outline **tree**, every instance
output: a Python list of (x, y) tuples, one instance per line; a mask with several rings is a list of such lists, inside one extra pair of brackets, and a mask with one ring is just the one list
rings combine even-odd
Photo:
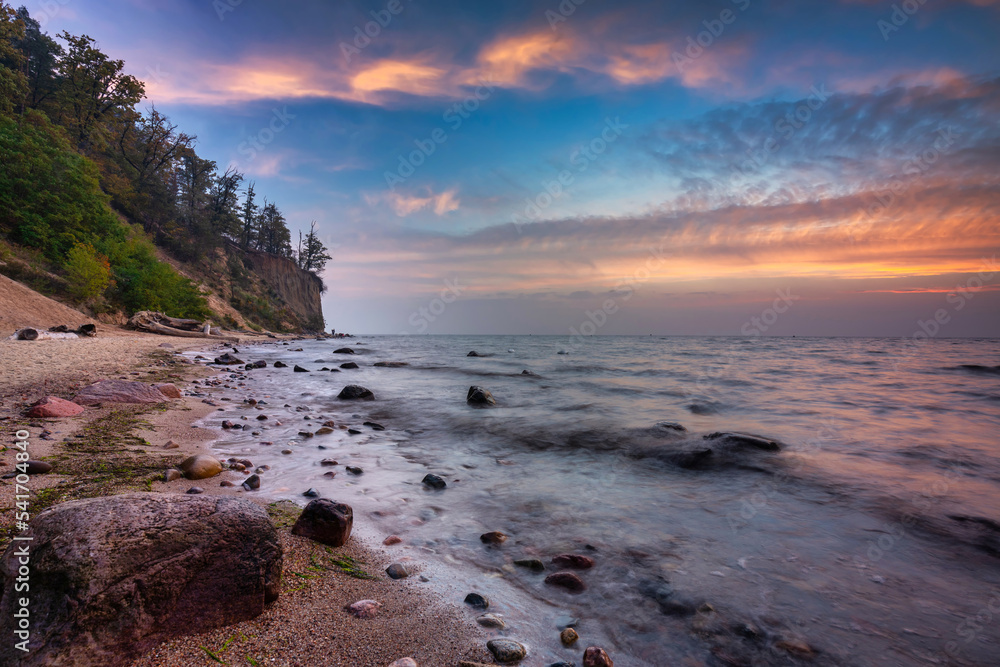
[(219, 238), (228, 238), (235, 241), (240, 237), (241, 225), (239, 213), (238, 188), (244, 176), (233, 167), (229, 167), (222, 175), (217, 176), (212, 186), (210, 197), (210, 225), (212, 234)]
[(292, 257), (291, 236), (284, 217), (274, 202), (269, 202), (265, 199), (258, 220), (256, 235), (256, 250), (284, 257)]
[(239, 243), (244, 250), (248, 250), (255, 241), (254, 234), (257, 223), (258, 207), (255, 202), (255, 183), (251, 181), (248, 185), (246, 190), (244, 203), (241, 216), (242, 226)]
[(17, 10), (17, 17), (23, 23), (25, 35), (14, 43), (24, 57), (23, 72), (26, 78), (28, 89), (25, 104), (30, 108), (38, 109), (45, 102), (51, 98), (57, 89), (59, 81), (56, 75), (56, 70), (59, 58), (64, 54), (64, 49), (53, 39), (41, 31), (41, 27), (38, 21), (30, 17), (28, 10), (23, 6)]
[(125, 63), (121, 60), (113, 60), (94, 46), (94, 40), (87, 35), (74, 36), (65, 31), (59, 36), (69, 44), (66, 54), (59, 62), (58, 70), (61, 80), (58, 94), (61, 123), (70, 130), (80, 150), (87, 150), (95, 136), (95, 130), (110, 116), (126, 114), (138, 104), (145, 92), (144, 84), (133, 76), (122, 73)]
[(301, 233), (299, 242), (298, 261), (300, 268), (317, 273), (321, 272), (327, 263), (332, 257), (326, 253), (327, 248), (324, 246), (316, 232), (316, 222), (312, 220), (309, 232), (303, 241)]
[(24, 24), (10, 6), (5, 3), (0, 2), (0, 113), (9, 114), (22, 104), (28, 89), (28, 83), (23, 71), (24, 65), (24, 56), (16, 47), (17, 42), (24, 39), (25, 33)]
[(111, 278), (112, 272), (108, 258), (98, 253), (91, 244), (77, 243), (67, 254), (65, 266), (67, 280), (71, 296), (79, 302), (84, 303), (101, 296), (113, 282)]

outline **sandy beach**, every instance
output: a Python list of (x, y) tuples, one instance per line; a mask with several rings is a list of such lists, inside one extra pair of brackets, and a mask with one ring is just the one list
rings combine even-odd
[[(88, 408), (78, 417), (55, 419), (28, 419), (22, 414), (34, 401), (49, 394), (70, 400), (79, 388), (93, 381), (112, 378), (173, 383), (185, 392), (192, 381), (218, 372), (193, 363), (174, 353), (206, 346), (206, 341), (137, 334), (102, 325), (98, 337), (73, 340), (0, 341), (0, 427), (7, 442), (18, 428), (27, 428), (32, 435), (31, 458), (51, 461), (53, 473), (31, 477), (36, 508), (76, 498), (140, 490), (183, 493), (196, 484), (207, 494), (230, 494), (255, 499), (238, 487), (245, 475), (229, 469), (209, 480), (162, 482), (163, 471), (190, 455), (212, 452), (210, 445), (220, 434), (192, 424), (219, 408), (211, 398), (186, 397), (158, 406), (108, 405)], [(402, 657), (413, 656), (420, 665), (457, 664), (459, 660), (490, 662), (485, 633), (473, 620), (475, 614), (453, 602), (448, 605), (420, 588), (415, 580), (390, 580), (383, 571), (393, 562), (391, 548), (362, 544), (356, 538), (336, 550), (289, 533), (299, 509), (287, 502), (268, 507), (281, 532), (284, 558), (281, 596), (257, 619), (165, 643), (135, 662), (136, 667), (206, 664), (218, 660), (228, 665), (340, 665), (356, 667), (386, 665)], [(131, 466), (132, 473), (116, 480), (96, 482), (90, 472), (102, 457), (112, 457)], [(5, 533), (13, 526), (14, 482), (0, 479), (0, 503)], [(383, 605), (377, 618), (357, 619), (344, 609), (353, 602), (372, 598)], [(13, 470), (14, 451), (9, 449), (0, 454), (0, 471)], [(370, 578), (360, 578), (333, 563), (353, 563)], [(78, 447), (99, 434), (104, 441), (94, 447)], [(220, 487), (222, 480), (230, 480), (236, 486)], [(198, 392), (212, 392), (200, 384)]]

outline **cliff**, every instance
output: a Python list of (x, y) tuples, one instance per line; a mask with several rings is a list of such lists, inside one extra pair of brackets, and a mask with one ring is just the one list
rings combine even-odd
[(263, 253), (250, 251), (246, 252), (239, 251), (243, 256), (245, 265), (280, 304), (293, 314), (297, 322), (289, 322), (291, 329), (302, 329), (312, 331), (322, 331), (324, 327), (321, 299), (323, 288), (322, 280), (314, 273), (300, 269), (291, 259)]

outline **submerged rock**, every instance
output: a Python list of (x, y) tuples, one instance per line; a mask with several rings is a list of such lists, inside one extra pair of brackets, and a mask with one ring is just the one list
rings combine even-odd
[(499, 531), (493, 531), (482, 534), (479, 539), (485, 544), (489, 545), (498, 546), (508, 539), (507, 535)]
[(583, 667), (614, 667), (613, 661), (603, 648), (597, 647), (588, 647), (585, 651), (583, 659)]
[(552, 562), (556, 567), (579, 569), (588, 569), (594, 567), (594, 562), (592, 558), (586, 556), (571, 554), (562, 554), (553, 557)]
[(337, 397), (343, 400), (363, 400), (370, 401), (375, 399), (374, 394), (368, 389), (359, 385), (346, 385)]
[(471, 386), (468, 391), (467, 396), (467, 404), (479, 407), (492, 406), (496, 406), (496, 401), (489, 391), (479, 386)]
[(571, 572), (557, 572), (547, 576), (543, 582), (546, 584), (563, 588), (573, 593), (579, 593), (586, 590), (586, 586), (579, 576)]
[(293, 372), (305, 373), (310, 372), (310, 371), (298, 365), (294, 365)]
[(562, 630), (560, 634), (560, 640), (563, 645), (567, 647), (572, 646), (579, 638), (577, 631), (573, 628), (569, 627)]
[[(283, 553), (278, 535), (265, 509), (249, 501), (230, 496), (196, 496), (173, 493), (133, 493), (62, 503), (34, 517), (31, 523), (32, 551), (31, 612), (34, 620), (28, 654), (15, 649), (11, 640), (0, 645), (0, 665), (81, 665), (124, 666), (159, 643), (176, 637), (249, 620), (262, 613), (266, 604), (278, 598)], [(5, 635), (14, 636), (16, 598), (13, 585), (19, 568), (15, 545), (8, 548), (0, 566), (4, 579), (0, 604), (0, 627)]]
[(470, 593), (465, 597), (464, 602), (472, 607), (485, 610), (489, 607), (490, 603), (488, 598), (478, 593)]
[(782, 447), (779, 441), (761, 436), (737, 432), (715, 432), (704, 436), (704, 440), (716, 441), (721, 443), (739, 448), (751, 448), (766, 451), (780, 451)]
[(536, 559), (519, 559), (514, 561), (514, 565), (529, 569), (535, 572), (540, 572), (545, 570), (545, 565), (540, 559)]
[(503, 629), (505, 625), (504, 621), (494, 614), (487, 613), (477, 617), (476, 621), (480, 626), (495, 629)]
[(356, 354), (354, 350), (350, 348), (346, 347), (343, 347), (338, 349), (334, 351), (334, 353), (339, 354), (352, 354), (350, 355)]
[(422, 484), (428, 487), (439, 490), (446, 488), (447, 485), (444, 479), (434, 474), (427, 474), (422, 480)]
[(383, 361), (372, 364), (376, 367), (404, 367), (410, 365), (406, 362), (394, 361)]
[(342, 369), (358, 369), (359, 367), (357, 363), (353, 362), (346, 362), (338, 366)]

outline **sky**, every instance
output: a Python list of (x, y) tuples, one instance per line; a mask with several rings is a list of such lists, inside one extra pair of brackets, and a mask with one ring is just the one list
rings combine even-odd
[(266, 2), (258, 0), (28, 0), (25, 5), (48, 33), (88, 34), (146, 84), (147, 100), (198, 140), (199, 155), (242, 170), (260, 194), (279, 204), (295, 234), (315, 220), (333, 259), (324, 271), (326, 326), (353, 333), (612, 334), (715, 335), (998, 336), (1000, 327), (1000, 0), (724, 0), (692, 2), (587, 0)]

